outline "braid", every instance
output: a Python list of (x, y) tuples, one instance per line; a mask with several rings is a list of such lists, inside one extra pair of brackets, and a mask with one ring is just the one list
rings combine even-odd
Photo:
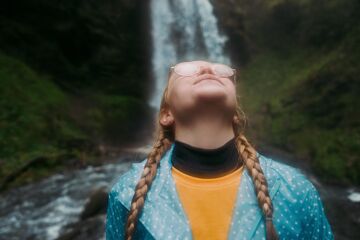
[(271, 240), (278, 239), (272, 220), (273, 210), (272, 202), (269, 195), (268, 189), (268, 185), (265, 177), (260, 165), (259, 160), (256, 155), (256, 151), (250, 144), (247, 140), (244, 135), (239, 135), (236, 140), (237, 147), (240, 155), (241, 155), (243, 160), (244, 160), (245, 166), (250, 174), (254, 183), (257, 195), (258, 203), (264, 214), (266, 219), (266, 239)]
[(165, 137), (164, 131), (160, 130), (158, 139), (155, 143), (151, 151), (148, 155), (141, 177), (136, 186), (134, 195), (132, 199), (130, 210), (128, 215), (127, 222), (125, 228), (125, 240), (131, 240), (135, 230), (140, 211), (142, 210), (147, 193), (156, 174), (158, 165), (162, 157), (162, 156), (171, 145), (171, 142), (166, 135)]
[[(255, 188), (259, 206), (261, 208), (266, 220), (266, 240), (277, 240), (278, 238), (272, 219), (273, 211), (273, 206), (270, 197), (268, 189), (268, 185), (264, 174), (261, 168), (260, 163), (255, 150), (242, 133), (242, 130), (245, 125), (245, 118), (240, 116), (240, 111), (237, 111), (234, 120), (234, 129), (236, 137), (236, 146), (238, 150), (239, 154), (242, 158), (245, 165), (252, 178)], [(241, 118), (244, 122), (239, 122)]]

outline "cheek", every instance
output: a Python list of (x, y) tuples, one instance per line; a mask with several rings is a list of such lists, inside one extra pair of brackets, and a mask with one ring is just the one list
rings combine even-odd
[(232, 83), (228, 85), (227, 90), (228, 100), (232, 105), (236, 105), (237, 99), (237, 93), (236, 88)]
[(188, 103), (191, 98), (191, 87), (190, 85), (185, 83), (179, 84), (174, 83), (171, 87), (169, 93), (169, 97), (170, 105), (174, 106), (174, 107), (178, 106), (182, 106), (188, 104)]

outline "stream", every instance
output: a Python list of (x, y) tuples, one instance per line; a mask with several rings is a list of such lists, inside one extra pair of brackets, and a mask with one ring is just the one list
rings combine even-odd
[[(136, 155), (119, 157), (116, 161), (118, 163), (110, 163), (95, 167), (89, 166), (84, 169), (54, 175), (41, 181), (21, 187), (10, 190), (0, 195), (0, 239), (3, 240), (33, 239), (50, 240), (58, 238), (63, 227), (69, 224), (79, 221), (80, 215), (91, 194), (94, 190), (104, 188), (107, 192), (115, 180), (131, 166), (132, 161), (137, 161), (142, 160), (137, 153)], [(98, 238), (102, 240), (103, 236)]]

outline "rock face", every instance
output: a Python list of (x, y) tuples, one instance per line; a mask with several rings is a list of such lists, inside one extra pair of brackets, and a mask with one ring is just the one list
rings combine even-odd
[(92, 240), (98, 240), (103, 238), (104, 237), (105, 229), (105, 224), (104, 226), (105, 219), (105, 215), (99, 215), (93, 217), (77, 223), (67, 227), (70, 229), (64, 230), (64, 233), (56, 240), (85, 240), (83, 239)]
[(105, 223), (107, 203), (108, 194), (105, 188), (100, 188), (98, 189), (94, 189), (90, 195), (85, 205), (83, 210), (77, 223), (67, 225), (63, 230), (63, 232), (58, 238), (58, 240), (65, 240), (84, 239), (95, 240), (100, 239), (104, 236), (105, 230)]
[[(89, 156), (97, 153), (93, 149), (100, 144), (117, 146), (139, 141), (151, 133), (152, 110), (147, 105), (148, 90), (151, 85), (148, 70), (150, 60), (148, 44), (147, 7), (148, 1), (108, 0), (94, 0), (54, 1), (36, 0), (32, 1), (18, 0), (5, 2), (0, 9), (0, 85), (8, 87), (0, 89), (0, 94), (5, 101), (0, 100), (0, 109), (2, 113), (1, 122), (0, 134), (4, 140), (0, 142), (0, 186), (6, 176), (11, 176), (13, 172), (20, 172), (15, 168), (20, 165), (26, 166), (31, 159), (37, 156), (56, 159), (64, 153), (72, 158), (82, 159), (74, 165), (84, 165)], [(32, 168), (15, 181), (17, 186), (47, 175), (47, 169), (63, 168), (63, 162), (53, 160), (52, 166), (45, 167), (37, 172)], [(20, 164), (12, 164), (18, 160)]]
[(288, 0), (284, 1), (246, 0), (213, 0), (220, 27), (226, 31), (229, 38), (228, 46), (236, 67), (240, 63), (241, 93), (244, 97), (244, 108), (252, 120), (254, 135), (260, 140), (287, 150), (308, 161), (322, 179), (332, 183), (360, 184), (360, 144), (358, 140), (360, 131), (359, 122), (360, 111), (354, 107), (360, 104), (356, 93), (360, 91), (360, 85), (358, 80), (360, 59), (359, 48), (360, 31), (358, 27), (360, 23), (359, 11), (360, 7), (359, 1), (304, 1)]
[(243, 7), (238, 1), (234, 1), (228, 0), (224, 1), (220, 0), (214, 0), (212, 2), (214, 6), (214, 12), (217, 17), (218, 21), (219, 28), (228, 35), (228, 40), (226, 44), (226, 51), (231, 58), (233, 65), (238, 67), (245, 65), (249, 61), (252, 49), (251, 42), (247, 34), (245, 26), (245, 13)]
[(85, 206), (83, 211), (81, 214), (80, 218), (82, 221), (100, 214), (105, 214), (107, 205), (108, 194), (105, 188), (99, 188), (101, 189), (96, 189), (91, 195), (88, 201)]

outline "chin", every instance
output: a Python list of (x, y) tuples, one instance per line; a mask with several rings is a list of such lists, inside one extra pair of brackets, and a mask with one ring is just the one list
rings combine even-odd
[(206, 92), (208, 93), (203, 93), (196, 95), (195, 101), (198, 102), (215, 103), (226, 103), (228, 99), (227, 98), (226, 94), (220, 93), (210, 93)]
[(204, 99), (225, 99), (230, 95), (222, 88), (210, 86), (208, 87), (202, 87), (204, 88), (194, 90), (193, 95), (194, 93), (195, 98)]

